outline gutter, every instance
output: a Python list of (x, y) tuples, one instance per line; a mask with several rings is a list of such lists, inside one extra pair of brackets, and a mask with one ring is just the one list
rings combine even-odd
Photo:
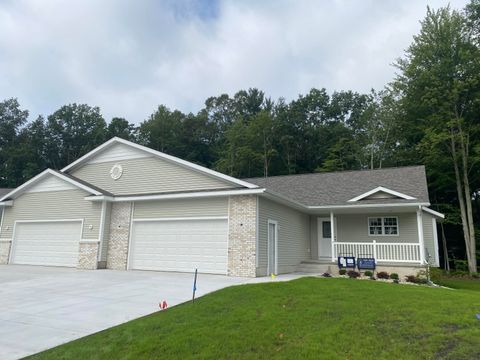
[(145, 195), (121, 196), (109, 196), (105, 195), (95, 196), (87, 196), (84, 200), (94, 201), (121, 202), (144, 201), (160, 200), (181, 199), (217, 197), (225, 196), (248, 195), (258, 195), (279, 203), (283, 204), (304, 212), (312, 214), (319, 210), (332, 211), (346, 209), (357, 209), (395, 207), (399, 208), (404, 207), (422, 207), (426, 211), (440, 217), (444, 215), (427, 208), (431, 204), (426, 202), (405, 203), (365, 204), (356, 204), (324, 206), (308, 206), (284, 196), (280, 194), (264, 188), (258, 188), (254, 189), (246, 189), (215, 191), (204, 191), (184, 193), (167, 194)]
[(248, 195), (261, 194), (265, 192), (265, 188), (257, 188), (255, 189), (227, 190), (223, 191), (207, 191), (186, 193), (168, 194), (145, 195), (123, 196), (108, 196), (104, 195), (98, 196), (89, 196), (85, 197), (85, 200), (96, 201), (121, 202), (141, 201), (158, 200), (179, 199), (192, 198), (215, 197), (223, 196), (242, 195)]

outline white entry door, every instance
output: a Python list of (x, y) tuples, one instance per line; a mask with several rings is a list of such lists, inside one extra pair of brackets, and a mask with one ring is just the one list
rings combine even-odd
[(327, 259), (331, 260), (332, 254), (332, 241), (331, 226), (331, 222), (330, 218), (318, 218), (318, 255), (319, 259)]
[(199, 272), (206, 273), (227, 274), (228, 228), (227, 219), (200, 219), (198, 220), (168, 220), (134, 221), (133, 228), (129, 261), (131, 269), (186, 272), (194, 272), (197, 268)]
[(12, 264), (18, 264), (75, 267), (78, 265), (79, 243), (81, 236), (82, 221), (73, 221), (49, 221), (27, 222), (16, 222), (15, 226), (13, 243), (12, 248)]
[(269, 275), (278, 273), (277, 263), (278, 257), (278, 223), (272, 220), (268, 220), (268, 268), (267, 270)]

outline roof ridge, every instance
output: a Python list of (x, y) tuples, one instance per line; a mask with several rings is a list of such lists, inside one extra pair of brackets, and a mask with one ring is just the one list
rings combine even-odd
[(350, 173), (354, 172), (358, 173), (362, 172), (370, 172), (390, 170), (398, 169), (413, 168), (418, 168), (422, 167), (425, 168), (424, 164), (419, 165), (411, 165), (392, 167), (377, 169), (370, 169), (348, 170), (331, 171), (325, 172), (302, 173), (296, 174), (291, 174), (277, 175), (265, 177), (250, 177), (242, 178), (243, 180), (254, 179), (262, 179), (277, 178), (284, 177), (305, 176), (309, 176), (327, 174)]

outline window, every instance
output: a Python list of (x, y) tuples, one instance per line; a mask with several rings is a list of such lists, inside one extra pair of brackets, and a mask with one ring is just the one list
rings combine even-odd
[(372, 236), (377, 235), (394, 236), (398, 235), (398, 217), (368, 217), (369, 229), (369, 235)]
[(322, 233), (323, 238), (331, 238), (331, 222), (329, 221), (323, 221), (322, 224)]

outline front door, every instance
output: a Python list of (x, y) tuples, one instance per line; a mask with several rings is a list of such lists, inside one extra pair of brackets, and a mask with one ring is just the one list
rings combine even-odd
[(268, 275), (277, 274), (277, 249), (278, 251), (277, 241), (278, 231), (277, 226), (278, 226), (276, 221), (269, 220), (268, 223)]
[(318, 253), (319, 259), (331, 259), (332, 255), (332, 244), (331, 223), (330, 218), (318, 218)]

